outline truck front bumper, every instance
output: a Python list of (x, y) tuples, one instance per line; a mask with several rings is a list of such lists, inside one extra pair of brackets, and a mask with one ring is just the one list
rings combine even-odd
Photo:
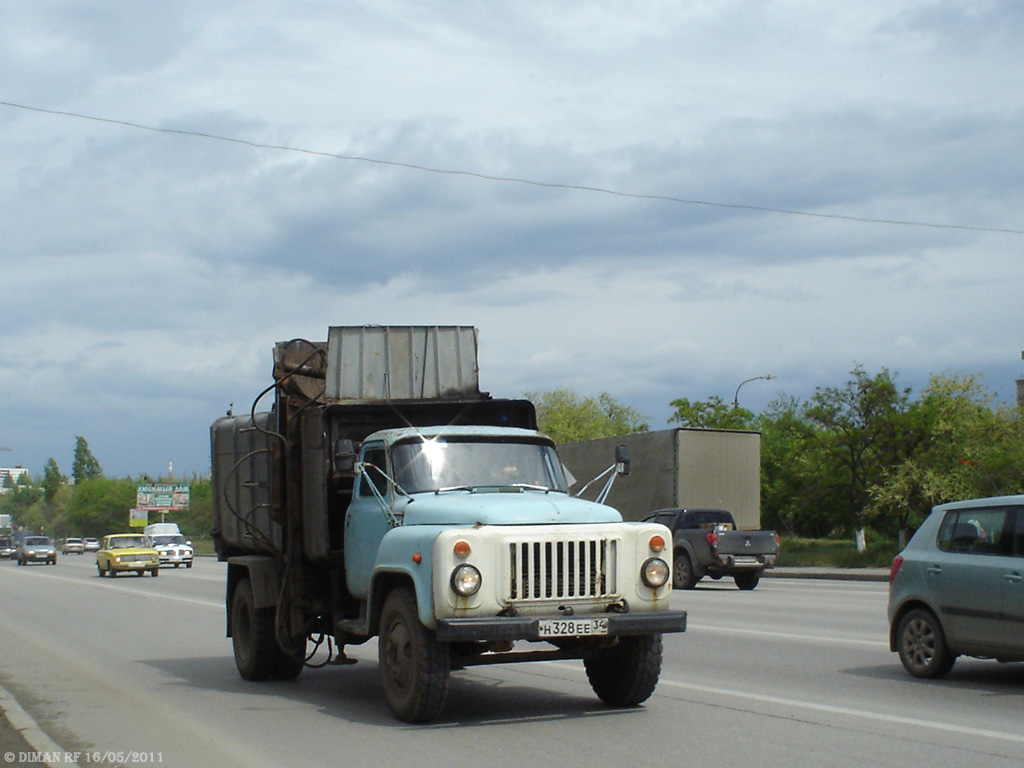
[[(541, 633), (541, 622), (556, 617), (518, 616), (493, 616), (487, 617), (443, 618), (437, 620), (436, 633), (437, 639), (444, 642), (465, 641), (519, 640), (549, 641), (552, 637)], [(607, 619), (607, 630), (594, 635), (581, 635), (575, 637), (608, 637), (632, 635), (645, 635), (682, 632), (686, 631), (687, 615), (685, 611), (658, 611), (660, 612), (583, 615), (577, 618)], [(558, 639), (567, 639), (564, 635)]]

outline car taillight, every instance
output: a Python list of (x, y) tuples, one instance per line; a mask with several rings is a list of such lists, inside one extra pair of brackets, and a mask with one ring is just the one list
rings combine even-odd
[(891, 584), (899, 571), (904, 560), (901, 556), (896, 556), (892, 562), (890, 570), (889, 579), (889, 583)]
[(716, 530), (712, 530), (706, 534), (706, 539), (713, 551), (717, 549), (718, 541), (718, 534)]

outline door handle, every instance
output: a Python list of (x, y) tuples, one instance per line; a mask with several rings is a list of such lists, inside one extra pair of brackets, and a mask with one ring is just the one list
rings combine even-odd
[(1018, 572), (1009, 572), (1004, 575), (1005, 579), (1010, 582), (1022, 582), (1022, 575)]
[(932, 575), (938, 575), (942, 573), (942, 566), (934, 564), (927, 568), (927, 572)]

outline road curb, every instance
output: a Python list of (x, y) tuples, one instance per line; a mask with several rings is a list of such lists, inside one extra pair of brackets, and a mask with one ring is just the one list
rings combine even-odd
[[(43, 731), (31, 715), (26, 712), (13, 695), (4, 687), (0, 685), (0, 715), (3, 719), (0, 723), (0, 729), (7, 725), (14, 739), (3, 738), (5, 753), (3, 760), (9, 764), (21, 761), (21, 753), (31, 754), (30, 762), (50, 768), (76, 768), (79, 764), (63, 758), (69, 754)], [(54, 757), (58, 762), (53, 762), (43, 757)], [(12, 754), (18, 760), (7, 760)], [(30, 749), (21, 749), (26, 743)]]

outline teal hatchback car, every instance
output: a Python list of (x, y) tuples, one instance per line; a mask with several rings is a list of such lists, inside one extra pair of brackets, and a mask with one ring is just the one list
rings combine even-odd
[(890, 649), (897, 653), (906, 671), (918, 678), (937, 678), (947, 673), (960, 655), (1005, 661), (1024, 661), (1024, 495), (962, 501), (937, 506), (892, 563), (889, 582)]

